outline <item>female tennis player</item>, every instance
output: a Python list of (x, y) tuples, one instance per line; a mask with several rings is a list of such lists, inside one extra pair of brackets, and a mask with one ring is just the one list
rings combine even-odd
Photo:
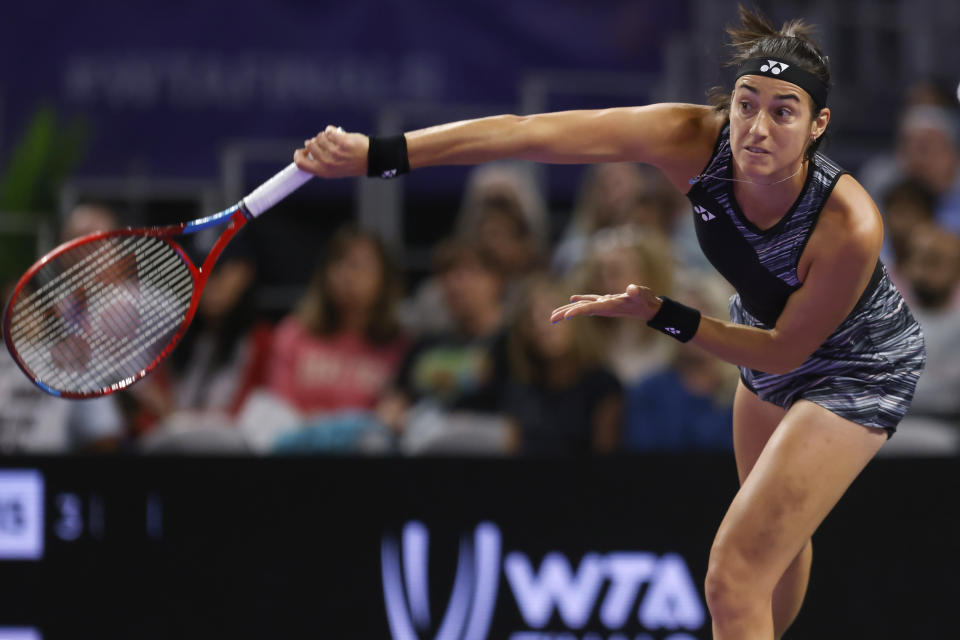
[(728, 30), (735, 50), (736, 79), (733, 91), (713, 106), (673, 104), (522, 116), (504, 115), (442, 125), (391, 138), (370, 138), (329, 127), (294, 154), (298, 167), (322, 176), (391, 175), (431, 165), (478, 163), (507, 157), (554, 163), (641, 162), (655, 165), (692, 200), (699, 243), (709, 259), (737, 290), (730, 303), (731, 323), (709, 317), (636, 284), (617, 295), (577, 295), (553, 313), (554, 322), (583, 315), (630, 316), (741, 367), (741, 379), (734, 401), (734, 441), (741, 486), (721, 524), (711, 550), (705, 590), (716, 640), (779, 638), (796, 617), (806, 590), (812, 558), (811, 535), (895, 428), (908, 406), (926, 357), (922, 333), (878, 259), (883, 235), (881, 216), (863, 187), (817, 150), (832, 115), (827, 105), (830, 76), (827, 62), (803, 21), (790, 21), (777, 31), (766, 18), (740, 8), (741, 25)]

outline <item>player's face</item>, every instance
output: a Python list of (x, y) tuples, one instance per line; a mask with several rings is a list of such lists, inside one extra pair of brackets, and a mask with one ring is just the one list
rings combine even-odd
[(829, 109), (824, 109), (813, 119), (812, 101), (807, 93), (792, 83), (764, 76), (746, 75), (738, 79), (732, 98), (730, 112), (730, 142), (736, 169), (739, 174), (748, 178), (775, 180), (789, 176), (799, 168), (808, 145), (823, 132), (829, 119)]

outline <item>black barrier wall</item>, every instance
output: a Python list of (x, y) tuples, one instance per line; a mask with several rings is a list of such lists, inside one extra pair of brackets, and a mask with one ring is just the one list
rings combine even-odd
[[(0, 472), (0, 637), (21, 638), (507, 638), (513, 640), (703, 640), (711, 636), (702, 586), (711, 538), (737, 485), (733, 463), (728, 457), (623, 457), (575, 461), (526, 460), (288, 459), (61, 459), (5, 461)], [(875, 460), (815, 536), (815, 562), (809, 597), (789, 638), (956, 638), (955, 603), (960, 601), (957, 492), (960, 481), (955, 461), (945, 460)]]

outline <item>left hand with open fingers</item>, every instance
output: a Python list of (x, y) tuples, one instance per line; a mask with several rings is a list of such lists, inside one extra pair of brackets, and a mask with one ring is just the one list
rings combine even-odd
[(582, 315), (613, 317), (635, 317), (648, 321), (655, 315), (660, 306), (661, 302), (652, 292), (649, 288), (631, 284), (624, 293), (607, 295), (586, 294), (571, 296), (571, 302), (554, 310), (551, 316), (551, 321), (555, 323), (559, 321)]
[(369, 138), (363, 134), (345, 132), (342, 128), (331, 125), (313, 138), (304, 141), (304, 147), (295, 151), (294, 161), (300, 169), (325, 178), (333, 178), (365, 176), (367, 172), (367, 155), (369, 147)]

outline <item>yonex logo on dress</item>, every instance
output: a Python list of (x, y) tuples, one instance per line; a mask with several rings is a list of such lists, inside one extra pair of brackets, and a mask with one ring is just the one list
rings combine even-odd
[(769, 72), (775, 75), (777, 75), (788, 68), (790, 66), (785, 63), (773, 60), (768, 60), (768, 64), (765, 64), (760, 67), (761, 72)]
[(694, 208), (696, 213), (705, 221), (709, 221), (715, 219), (716, 217), (715, 215), (708, 211), (703, 207), (695, 204)]

